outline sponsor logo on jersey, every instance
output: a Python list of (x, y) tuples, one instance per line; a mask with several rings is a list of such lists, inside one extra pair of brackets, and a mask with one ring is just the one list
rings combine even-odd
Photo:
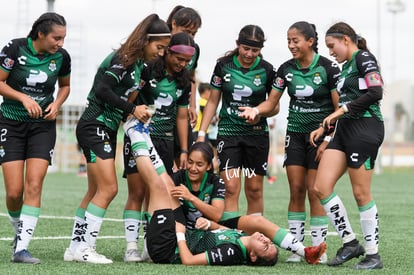
[(13, 60), (9, 58), (5, 58), (3, 62), (3, 65), (2, 66), (6, 69), (10, 69), (12, 68), (14, 64), (14, 60)]
[(253, 93), (253, 91), (249, 86), (245, 85), (236, 85), (238, 84), (234, 85), (233, 94), (233, 99), (236, 101), (241, 101), (242, 99), (242, 97), (248, 97), (252, 95)]
[(26, 64), (27, 57), (25, 56), (21, 56), (17, 58), (17, 59), (19, 63), (19, 64), (24, 65)]
[(28, 86), (36, 86), (36, 84), (40, 83), (44, 83), (47, 81), (48, 77), (48, 75), (44, 72), (40, 70), (30, 70), (30, 73), (26, 80)]

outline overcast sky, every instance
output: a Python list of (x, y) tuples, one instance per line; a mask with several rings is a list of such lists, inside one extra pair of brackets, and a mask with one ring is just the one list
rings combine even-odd
[[(299, 0), (293, 1), (259, 0), (180, 0), (55, 0), (54, 10), (63, 15), (68, 23), (67, 36), (64, 47), (68, 50), (73, 59), (72, 72), (72, 92), (67, 102), (83, 104), (91, 85), (97, 66), (110, 51), (121, 43), (144, 17), (155, 12), (165, 19), (176, 4), (193, 7), (201, 14), (203, 24), (195, 39), (201, 49), (198, 71), (198, 78), (202, 81), (209, 81), (216, 59), (235, 47), (235, 40), (240, 29), (247, 24), (257, 24), (263, 28), (267, 39), (263, 50), (264, 58), (277, 67), (292, 56), (287, 48), (286, 31), (296, 21), (306, 21), (316, 24), (319, 37), (319, 52), (328, 57), (328, 53), (324, 43), (324, 32), (335, 22), (346, 21), (362, 36), (366, 38), (370, 49), (377, 57), (380, 63), (385, 81), (390, 83), (395, 81), (412, 79), (412, 64), (414, 60), (414, 36), (411, 28), (414, 24), (413, 2), (403, 0), (406, 9), (394, 16), (388, 9), (386, 0)], [(0, 22), (0, 45), (1, 49), (11, 38), (26, 36), (32, 24), (47, 8), (47, 0), (0, 0), (1, 11)], [(287, 101), (287, 95), (281, 99)]]

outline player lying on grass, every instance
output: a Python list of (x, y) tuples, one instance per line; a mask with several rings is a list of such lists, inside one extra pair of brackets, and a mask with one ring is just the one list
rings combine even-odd
[[(273, 265), (277, 262), (278, 250), (271, 240), (264, 235), (270, 236), (279, 246), (304, 256), (308, 263), (314, 264), (319, 263), (319, 258), (326, 249), (326, 244), (324, 243), (317, 247), (305, 247), (289, 233), (281, 229), (276, 225), (263, 218), (260, 226), (264, 229), (264, 233), (254, 232), (254, 228), (245, 227), (250, 235), (231, 229), (223, 229), (211, 231), (197, 230), (185, 230), (185, 219), (179, 202), (170, 196), (169, 191), (174, 185), (172, 180), (160, 166), (160, 160), (153, 146), (150, 138), (147, 124), (132, 118), (125, 123), (123, 128), (130, 139), (138, 169), (143, 172), (143, 178), (149, 190), (149, 206), (148, 210), (151, 215), (147, 236), (147, 244), (149, 255), (154, 263), (182, 263), (188, 265), (239, 265), (244, 264)], [(245, 221), (246, 225), (252, 217), (244, 216), (238, 221), (242, 225)], [(205, 220), (206, 225), (199, 225), (207, 229), (209, 221)], [(156, 160), (156, 170), (151, 160)], [(179, 253), (175, 252), (178, 245)], [(157, 171), (164, 171), (159, 173)]]

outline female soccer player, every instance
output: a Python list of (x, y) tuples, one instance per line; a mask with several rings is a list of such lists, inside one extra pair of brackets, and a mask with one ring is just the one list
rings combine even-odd
[[(261, 51), (264, 45), (265, 37), (263, 30), (257, 25), (247, 25), (242, 28), (236, 41), (237, 47), (217, 61), (210, 83), (213, 88), (208, 102), (204, 109), (203, 116), (198, 136), (197, 141), (204, 141), (206, 132), (221, 100), (222, 104), (220, 112), (219, 128), (217, 137), (218, 151), (220, 163), (220, 176), (224, 180), (226, 188), (225, 207), (223, 219), (238, 216), (239, 197), (242, 184), (241, 179), (245, 179), (244, 189), (247, 200), (247, 214), (262, 215), (264, 210), (263, 197), (263, 180), (266, 173), (269, 145), (268, 126), (265, 118), (260, 118), (255, 125), (251, 125), (238, 115), (240, 111), (239, 107), (244, 106), (253, 107), (266, 100), (267, 96), (270, 92), (275, 73), (272, 65), (263, 59)], [(274, 109), (275, 115), (279, 109)]]
[(203, 217), (216, 222), (219, 222), (222, 216), (224, 208), (225, 187), (224, 182), (221, 178), (213, 173), (213, 161), (214, 155), (212, 146), (208, 143), (204, 142), (197, 142), (190, 146), (187, 164), (187, 169), (180, 170), (173, 174), (173, 179), (176, 186), (171, 189), (171, 196), (180, 200), (186, 217), (186, 226), (190, 229), (194, 229), (198, 218)]
[(148, 106), (143, 105), (139, 106), (127, 101), (130, 94), (138, 88), (138, 83), (145, 60), (153, 60), (159, 56), (164, 54), (164, 50), (171, 38), (167, 24), (156, 15), (156, 13), (148, 16), (138, 25), (119, 49), (108, 55), (98, 68), (92, 88), (87, 98), (88, 104), (77, 125), (76, 133), (78, 141), (87, 160), (88, 189), (76, 213), (72, 234), (72, 238), (69, 248), (65, 250), (64, 261), (76, 261), (100, 264), (113, 263), (110, 259), (96, 252), (95, 247), (100, 228), (108, 206), (117, 193), (117, 180), (114, 161), (116, 150), (116, 137), (120, 122), (126, 112), (137, 118), (149, 117)]
[[(318, 139), (329, 125), (335, 123), (335, 131), (332, 139), (322, 156), (317, 173), (314, 187), (317, 195), (338, 235), (342, 239), (343, 245), (337, 252), (336, 257), (327, 263), (331, 266), (336, 266), (366, 253), (366, 257), (356, 265), (354, 269), (383, 269), (383, 263), (378, 252), (379, 240), (379, 228), (377, 207), (371, 193), (371, 185), (373, 170), (376, 158), (384, 137), (384, 123), (379, 104), (383, 94), (383, 83), (378, 64), (376, 59), (368, 50), (365, 39), (358, 35), (351, 26), (341, 21), (331, 26), (326, 33), (325, 41), (330, 53), (338, 62), (343, 64), (338, 86), (340, 108), (326, 117), (323, 121), (322, 127), (311, 134), (311, 141)], [(338, 195), (333, 191), (337, 180), (348, 170), (354, 197), (359, 209), (362, 234), (364, 241), (364, 248), (358, 241), (353, 231), (344, 205)]]
[[(303, 243), (304, 237), (306, 214), (305, 203), (306, 195), (308, 194), (311, 215), (310, 226), (313, 246), (325, 241), (329, 222), (324, 210), (321, 205), (313, 190), (319, 160), (331, 137), (327, 135), (324, 140), (319, 140), (316, 148), (310, 143), (309, 136), (312, 131), (319, 128), (319, 123), (337, 107), (339, 98), (336, 87), (340, 70), (337, 64), (318, 54), (317, 39), (317, 34), (315, 26), (307, 22), (299, 21), (290, 26), (287, 33), (288, 47), (294, 57), (282, 64), (277, 71), (272, 91), (267, 102), (255, 106), (258, 113), (254, 109), (248, 108), (241, 115), (253, 121), (258, 114), (266, 115), (279, 101), (285, 89), (290, 97), (288, 121), (285, 143), (285, 157), (284, 164), (286, 168), (290, 190), (290, 200), (288, 208), (288, 221), (290, 232)], [(297, 262), (302, 259), (293, 253), (287, 262)], [(328, 258), (324, 255), (321, 261), (326, 262)]]
[[(169, 114), (170, 120), (163, 118), (164, 124), (168, 124), (167, 130), (172, 128), (172, 134), (163, 129), (159, 129), (151, 134), (152, 141), (160, 156), (164, 160), (164, 164), (169, 174), (173, 173), (174, 160), (177, 164), (177, 167), (185, 168), (188, 154), (188, 148), (193, 142), (190, 122), (196, 120), (195, 103), (195, 70), (197, 66), (200, 50), (197, 44), (195, 44), (195, 51), (191, 60), (185, 68), (190, 72), (192, 79), (191, 90), (189, 102), (183, 104), (186, 95), (179, 95), (180, 102), (171, 102), (171, 107), (178, 105), (177, 111)], [(129, 153), (129, 140), (126, 136), (124, 141), (125, 151), (124, 161), (131, 160), (131, 164), (125, 163), (126, 174), (128, 185), (128, 198), (124, 210), (124, 217), (125, 233), (127, 241), (127, 249), (124, 260), (128, 262), (147, 261), (149, 257), (144, 244), (144, 248), (139, 256), (137, 248), (137, 241), (139, 237), (139, 232), (142, 227), (142, 229), (145, 241), (147, 221), (145, 217), (146, 204), (143, 205), (146, 189), (136, 170), (133, 157)], [(184, 32), (193, 38), (202, 24), (201, 17), (194, 9), (178, 5), (171, 12), (167, 20), (168, 25), (172, 35), (177, 33)], [(188, 116), (184, 117), (184, 111), (188, 111)], [(187, 119), (184, 126), (180, 123)], [(175, 119), (177, 115), (180, 119)]]
[[(1, 135), (0, 142), (0, 163), (2, 168), (6, 194), (6, 200), (10, 221), (16, 234), (12, 258), (13, 262), (36, 264), (40, 263), (39, 259), (33, 257), (28, 250), (29, 244), (35, 230), (40, 213), (43, 182), (52, 159), (56, 138), (56, 118), (60, 108), (70, 93), (70, 80), (71, 64), (69, 54), (62, 48), (66, 34), (66, 21), (61, 15), (51, 12), (43, 14), (35, 21), (27, 38), (12, 39), (3, 49), (0, 56), (0, 94), (4, 97), (1, 105), (0, 122)], [(54, 96), (56, 81), (59, 85), (56, 100)]]
[[(154, 113), (151, 119), (151, 140), (154, 147), (158, 154), (163, 160), (167, 173), (171, 174), (174, 160), (173, 151), (174, 144), (173, 133), (175, 127), (177, 127), (179, 132), (183, 137), (187, 137), (188, 111), (189, 94), (191, 89), (191, 77), (190, 73), (186, 68), (192, 57), (195, 51), (195, 45), (191, 36), (184, 32), (173, 35), (166, 51), (165, 55), (147, 66), (144, 70), (141, 77), (141, 83), (146, 83), (140, 89), (137, 100), (141, 100), (141, 94), (148, 94), (153, 97), (154, 105)], [(145, 192), (145, 185), (142, 178), (139, 177), (140, 172), (135, 164), (135, 159), (129, 138), (126, 136), (124, 147), (124, 165), (128, 181), (129, 195), (124, 211), (125, 231), (127, 242), (127, 249), (124, 260), (128, 262), (147, 260), (145, 248), (141, 258), (138, 256), (137, 247), (139, 214), (138, 209), (140, 209)], [(180, 139), (187, 149), (187, 138)], [(150, 105), (148, 100), (143, 100), (139, 103)]]

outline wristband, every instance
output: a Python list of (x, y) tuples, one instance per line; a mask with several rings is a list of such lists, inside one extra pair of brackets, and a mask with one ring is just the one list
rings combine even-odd
[(259, 111), (257, 107), (253, 107), (255, 108), (252, 108), (256, 113), (257, 116), (259, 116)]
[(211, 225), (211, 221), (207, 219), (206, 218), (207, 224), (204, 228), (206, 230), (208, 230), (209, 229)]
[(332, 137), (327, 135), (327, 136), (324, 137), (324, 141), (329, 142), (331, 141)]
[(185, 150), (181, 149), (180, 152), (182, 154), (188, 154), (188, 150)]
[(345, 104), (343, 105), (342, 106), (343, 111), (344, 109), (344, 113), (348, 113), (349, 111), (349, 110), (346, 104)]
[(186, 233), (181, 232), (177, 232), (176, 234), (177, 242), (182, 241), (186, 241), (185, 234)]
[(205, 131), (201, 130), (199, 130), (198, 133), (198, 137), (205, 137), (206, 133)]

